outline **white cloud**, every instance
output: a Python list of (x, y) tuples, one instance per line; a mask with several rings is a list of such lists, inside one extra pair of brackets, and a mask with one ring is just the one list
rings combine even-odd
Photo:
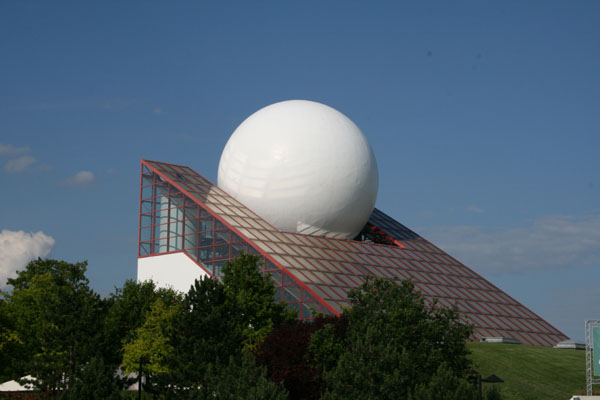
[(28, 262), (39, 257), (46, 257), (52, 249), (55, 243), (54, 238), (45, 234), (41, 231), (36, 233), (26, 233), (23, 231), (16, 231), (2, 230), (0, 233), (0, 287), (5, 286), (7, 279), (16, 276), (16, 271), (24, 269)]
[(474, 213), (478, 213), (480, 214), (485, 212), (484, 210), (480, 208), (475, 205), (470, 205), (466, 207), (466, 210)]
[(0, 143), (0, 155), (15, 155), (20, 154), (27, 153), (30, 151), (30, 147), (14, 147), (13, 145), (9, 144), (4, 144)]
[(68, 178), (66, 181), (67, 186), (68, 185), (83, 185), (88, 184), (94, 181), (94, 175), (91, 171), (87, 171), (83, 170), (84, 171), (80, 171), (73, 176)]
[(38, 160), (32, 156), (28, 155), (24, 155), (22, 156), (8, 161), (4, 166), (5, 171), (14, 173), (23, 172), (33, 165)]
[(476, 226), (458, 226), (423, 229), (424, 235), (434, 243), (468, 265), (482, 272), (514, 271), (528, 269), (565, 267), (570, 268), (581, 266), (600, 265), (600, 213), (584, 216), (553, 215), (540, 218), (524, 226), (515, 228), (503, 228), (491, 230)]

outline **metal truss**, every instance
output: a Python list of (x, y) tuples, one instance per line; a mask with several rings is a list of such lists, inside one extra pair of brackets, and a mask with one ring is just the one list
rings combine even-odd
[[(600, 320), (594, 319), (589, 319), (585, 321), (586, 347), (586, 371), (587, 393), (588, 397), (593, 395), (593, 385), (600, 385), (600, 379), (594, 378), (593, 367), (593, 350), (592, 328), (600, 325)], [(596, 350), (600, 351), (600, 349)]]

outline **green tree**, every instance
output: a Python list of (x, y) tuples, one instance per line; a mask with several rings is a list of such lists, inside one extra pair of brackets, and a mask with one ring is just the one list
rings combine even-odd
[(269, 380), (266, 376), (266, 368), (255, 365), (253, 356), (249, 352), (245, 351), (239, 357), (231, 357), (228, 364), (220, 365), (210, 365), (206, 374), (203, 384), (198, 390), (194, 390), (189, 393), (187, 398), (202, 400), (210, 400), (214, 399), (223, 400), (236, 400), (240, 399), (253, 400), (284, 400), (288, 398), (287, 392), (282, 385), (278, 385)]
[(238, 355), (241, 350), (244, 339), (235, 327), (234, 310), (226, 306), (225, 290), (224, 285), (216, 279), (205, 276), (196, 281), (184, 298), (180, 314), (174, 323), (175, 327), (171, 340), (174, 347), (174, 353), (170, 360), (170, 368), (172, 372), (164, 381), (165, 386), (190, 387), (202, 382), (204, 375), (209, 364), (217, 364), (229, 360), (230, 356)]
[(55, 395), (59, 390), (68, 389), (75, 376), (87, 362), (101, 350), (99, 346), (101, 326), (103, 314), (103, 305), (98, 295), (89, 288), (89, 282), (85, 276), (87, 262), (71, 264), (64, 261), (38, 259), (29, 263), (24, 271), (18, 272), (17, 277), (7, 281), (13, 288), (6, 298), (6, 304), (8, 315), (14, 323), (14, 329), (22, 344), (19, 350), (20, 358), (17, 368), (20, 374), (28, 374), (38, 378), (34, 383), (38, 388)]
[(124, 344), (133, 341), (136, 335), (136, 330), (142, 326), (156, 300), (160, 298), (165, 304), (170, 304), (176, 301), (177, 294), (172, 289), (157, 288), (154, 282), (150, 281), (138, 282), (128, 279), (121, 288), (116, 288), (106, 301), (107, 313), (104, 321), (102, 346), (104, 355), (104, 362), (115, 368), (120, 365), (123, 359), (123, 350)]
[(366, 282), (357, 289), (349, 292), (352, 307), (343, 312), (348, 321), (346, 335), (339, 347), (333, 328), (324, 329), (316, 333), (311, 341), (312, 357), (323, 370), (327, 388), (324, 399), (358, 398), (398, 399), (431, 394), (439, 397), (440, 390), (449, 395), (448, 399), (468, 399), (474, 392), (474, 386), (468, 384), (467, 378), (471, 370), (466, 343), (472, 328), (462, 323), (456, 308), (445, 308), (436, 303), (428, 306), (410, 281), (397, 282), (379, 278), (367, 278)]
[(259, 270), (259, 257), (250, 255), (242, 255), (237, 259), (226, 265), (222, 282), (206, 277), (196, 281), (184, 298), (180, 314), (174, 323), (175, 327), (169, 343), (173, 346), (174, 352), (168, 364), (170, 373), (154, 377), (155, 390), (165, 393), (179, 392), (172, 395), (177, 398), (188, 388), (203, 385), (208, 366), (220, 368), (232, 357), (239, 358), (243, 348), (253, 346), (275, 327), (284, 321), (292, 321), (295, 314), (287, 311), (285, 304), (274, 303), (275, 290), (269, 276), (264, 276)]
[(92, 357), (88, 364), (83, 367), (76, 377), (69, 391), (64, 393), (63, 398), (70, 400), (79, 400), (83, 399), (92, 400), (104, 400), (121, 399), (120, 395), (121, 389), (115, 376), (115, 369), (104, 364), (102, 358), (98, 357)]
[(13, 318), (10, 316), (5, 297), (7, 296), (5, 293), (0, 291), (0, 381), (2, 382), (20, 377), (14, 366), (15, 362), (19, 357), (19, 349), (22, 341), (15, 329)]
[(275, 289), (269, 276), (263, 275), (260, 271), (260, 260), (259, 256), (242, 254), (232, 262), (227, 263), (223, 270), (223, 282), (227, 307), (236, 312), (233, 316), (238, 333), (243, 337), (245, 345), (254, 345), (264, 338), (274, 326), (286, 321), (292, 322), (296, 316), (296, 311), (287, 310), (287, 304), (275, 302)]
[(469, 381), (463, 376), (459, 376), (449, 368), (447, 364), (443, 363), (438, 368), (436, 372), (429, 381), (417, 384), (407, 399), (412, 400), (475, 400), (477, 397), (477, 393), (474, 389), (473, 383)]
[(180, 312), (181, 306), (179, 302), (175, 301), (170, 304), (166, 303), (163, 299), (159, 298), (152, 305), (150, 312), (142, 326), (135, 330), (135, 337), (124, 345), (123, 366), (127, 373), (138, 370), (140, 359), (144, 358), (149, 361), (144, 368), (149, 374), (163, 374), (169, 372), (168, 361), (173, 355), (174, 349), (170, 341), (174, 331), (174, 323), (175, 319)]

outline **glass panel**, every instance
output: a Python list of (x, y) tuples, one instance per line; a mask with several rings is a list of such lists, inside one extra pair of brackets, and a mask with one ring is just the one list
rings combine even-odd
[(202, 247), (208, 246), (212, 246), (213, 242), (212, 232), (202, 232), (198, 235), (199, 241), (198, 245)]
[(220, 245), (214, 247), (215, 257), (215, 259), (218, 259), (229, 258), (229, 245)]
[[(192, 206), (186, 205), (184, 209), (186, 219), (190, 219), (197, 218), (199, 214), (199, 207), (197, 206)], [(186, 197), (186, 204), (187, 202), (188, 201)]]
[(275, 287), (276, 286), (281, 286), (281, 278), (282, 272), (280, 271), (272, 271), (271, 274), (271, 279), (273, 282)]
[(222, 275), (222, 270), (225, 265), (226, 265), (227, 261), (215, 261), (214, 264), (214, 275), (218, 276)]
[(227, 229), (227, 227), (222, 223), (218, 220), (216, 220), (216, 229)]
[(157, 184), (156, 185), (156, 196), (168, 196), (168, 192), (169, 186), (167, 183), (159, 183)]
[(156, 198), (156, 206), (157, 210), (166, 210), (169, 208), (169, 204), (168, 197), (162, 196)]
[(279, 269), (273, 262), (267, 259), (266, 262), (266, 269), (268, 270)]
[(216, 230), (215, 233), (215, 243), (218, 244), (227, 243), (230, 241), (230, 237), (229, 230)]
[(243, 243), (236, 243), (231, 245), (232, 257), (237, 257), (240, 255), (240, 251), (242, 253), (246, 253), (246, 245)]
[(200, 248), (198, 252), (198, 256), (201, 261), (207, 261), (212, 260), (213, 256), (213, 250), (212, 246), (210, 247), (204, 247)]
[(320, 312), (327, 316), (333, 316), (334, 314), (333, 312), (326, 307), (324, 306), (320, 306)]
[(145, 174), (143, 175), (142, 176), (142, 186), (152, 185), (154, 182), (154, 175), (152, 174)]
[(284, 301), (287, 302), (295, 302), (300, 300), (300, 291), (297, 287), (293, 286), (291, 287), (284, 287)]
[(175, 220), (183, 220), (183, 212), (181, 208), (171, 208), (169, 211), (169, 217), (171, 222), (173, 222)]
[(154, 238), (157, 239), (166, 239), (167, 237), (167, 231), (168, 225), (166, 224), (162, 224), (164, 225), (155, 225), (154, 228)]
[(152, 214), (144, 214), (142, 215), (141, 216), (140, 223), (141, 227), (149, 226), (152, 225)]
[(307, 301), (315, 301), (314, 297), (307, 291), (303, 289), (302, 292), (302, 300), (306, 302)]
[(194, 219), (192, 220), (185, 220), (184, 225), (184, 229), (186, 234), (198, 232), (199, 230), (199, 221), (198, 219)]
[(183, 206), (183, 198), (182, 194), (171, 194), (169, 195), (171, 202), (171, 207), (179, 207)]
[(180, 236), (174, 236), (176, 237), (171, 236), (169, 239), (169, 251), (175, 251), (180, 250), (184, 247), (182, 246), (183, 238)]
[(142, 188), (142, 192), (141, 193), (142, 199), (146, 199), (154, 197), (153, 196), (153, 186), (146, 186)]
[(151, 254), (151, 243), (140, 243), (140, 247), (139, 252), (140, 256), (142, 256)]
[(199, 231), (212, 231), (213, 229), (213, 219), (211, 218), (205, 218), (200, 220), (199, 221)]
[(284, 279), (284, 285), (295, 285), (296, 283), (286, 274), (283, 275)]
[(260, 252), (253, 247), (252, 246), (248, 246), (248, 251), (247, 249), (248, 254), (251, 254), (260, 255)]
[(201, 262), (201, 263), (205, 270), (206, 269), (209, 274), (212, 275), (213, 273), (213, 263), (209, 261), (210, 262)]
[(140, 237), (140, 241), (148, 241), (152, 239), (152, 232), (153, 228), (152, 227), (148, 227), (146, 228), (142, 228), (141, 230)]
[(184, 236), (184, 249), (188, 249), (196, 247), (197, 243), (197, 235), (195, 234), (190, 234), (192, 235), (188, 235)]
[(310, 303), (303, 303), (302, 306), (302, 313), (301, 317), (304, 318), (310, 318), (314, 317), (314, 315), (312, 311), (312, 308), (314, 308), (314, 304)]
[(177, 221), (169, 224), (169, 234), (171, 237), (175, 236), (179, 236), (183, 234), (183, 222), (181, 221)]
[(152, 253), (163, 253), (167, 251), (167, 240), (166, 238), (162, 240), (155, 240), (151, 243), (153, 243)]
[(187, 254), (196, 261), (198, 261), (197, 252), (195, 249), (186, 249), (185, 252)]
[(151, 200), (144, 200), (146, 201), (142, 201), (141, 208), (141, 212), (144, 213), (150, 212), (153, 211), (153, 206), (154, 202)]

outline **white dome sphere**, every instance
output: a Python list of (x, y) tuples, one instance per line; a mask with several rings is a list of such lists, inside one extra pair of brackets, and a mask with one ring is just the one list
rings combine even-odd
[(218, 186), (247, 206), (274, 226), (283, 231), (350, 239), (355, 237), (365, 225), (374, 207), (378, 189), (378, 171), (374, 154), (369, 144), (359, 128), (347, 117), (333, 108), (316, 102), (301, 100), (292, 100), (272, 104), (252, 114), (235, 130), (226, 145), (221, 156), (218, 172)]

